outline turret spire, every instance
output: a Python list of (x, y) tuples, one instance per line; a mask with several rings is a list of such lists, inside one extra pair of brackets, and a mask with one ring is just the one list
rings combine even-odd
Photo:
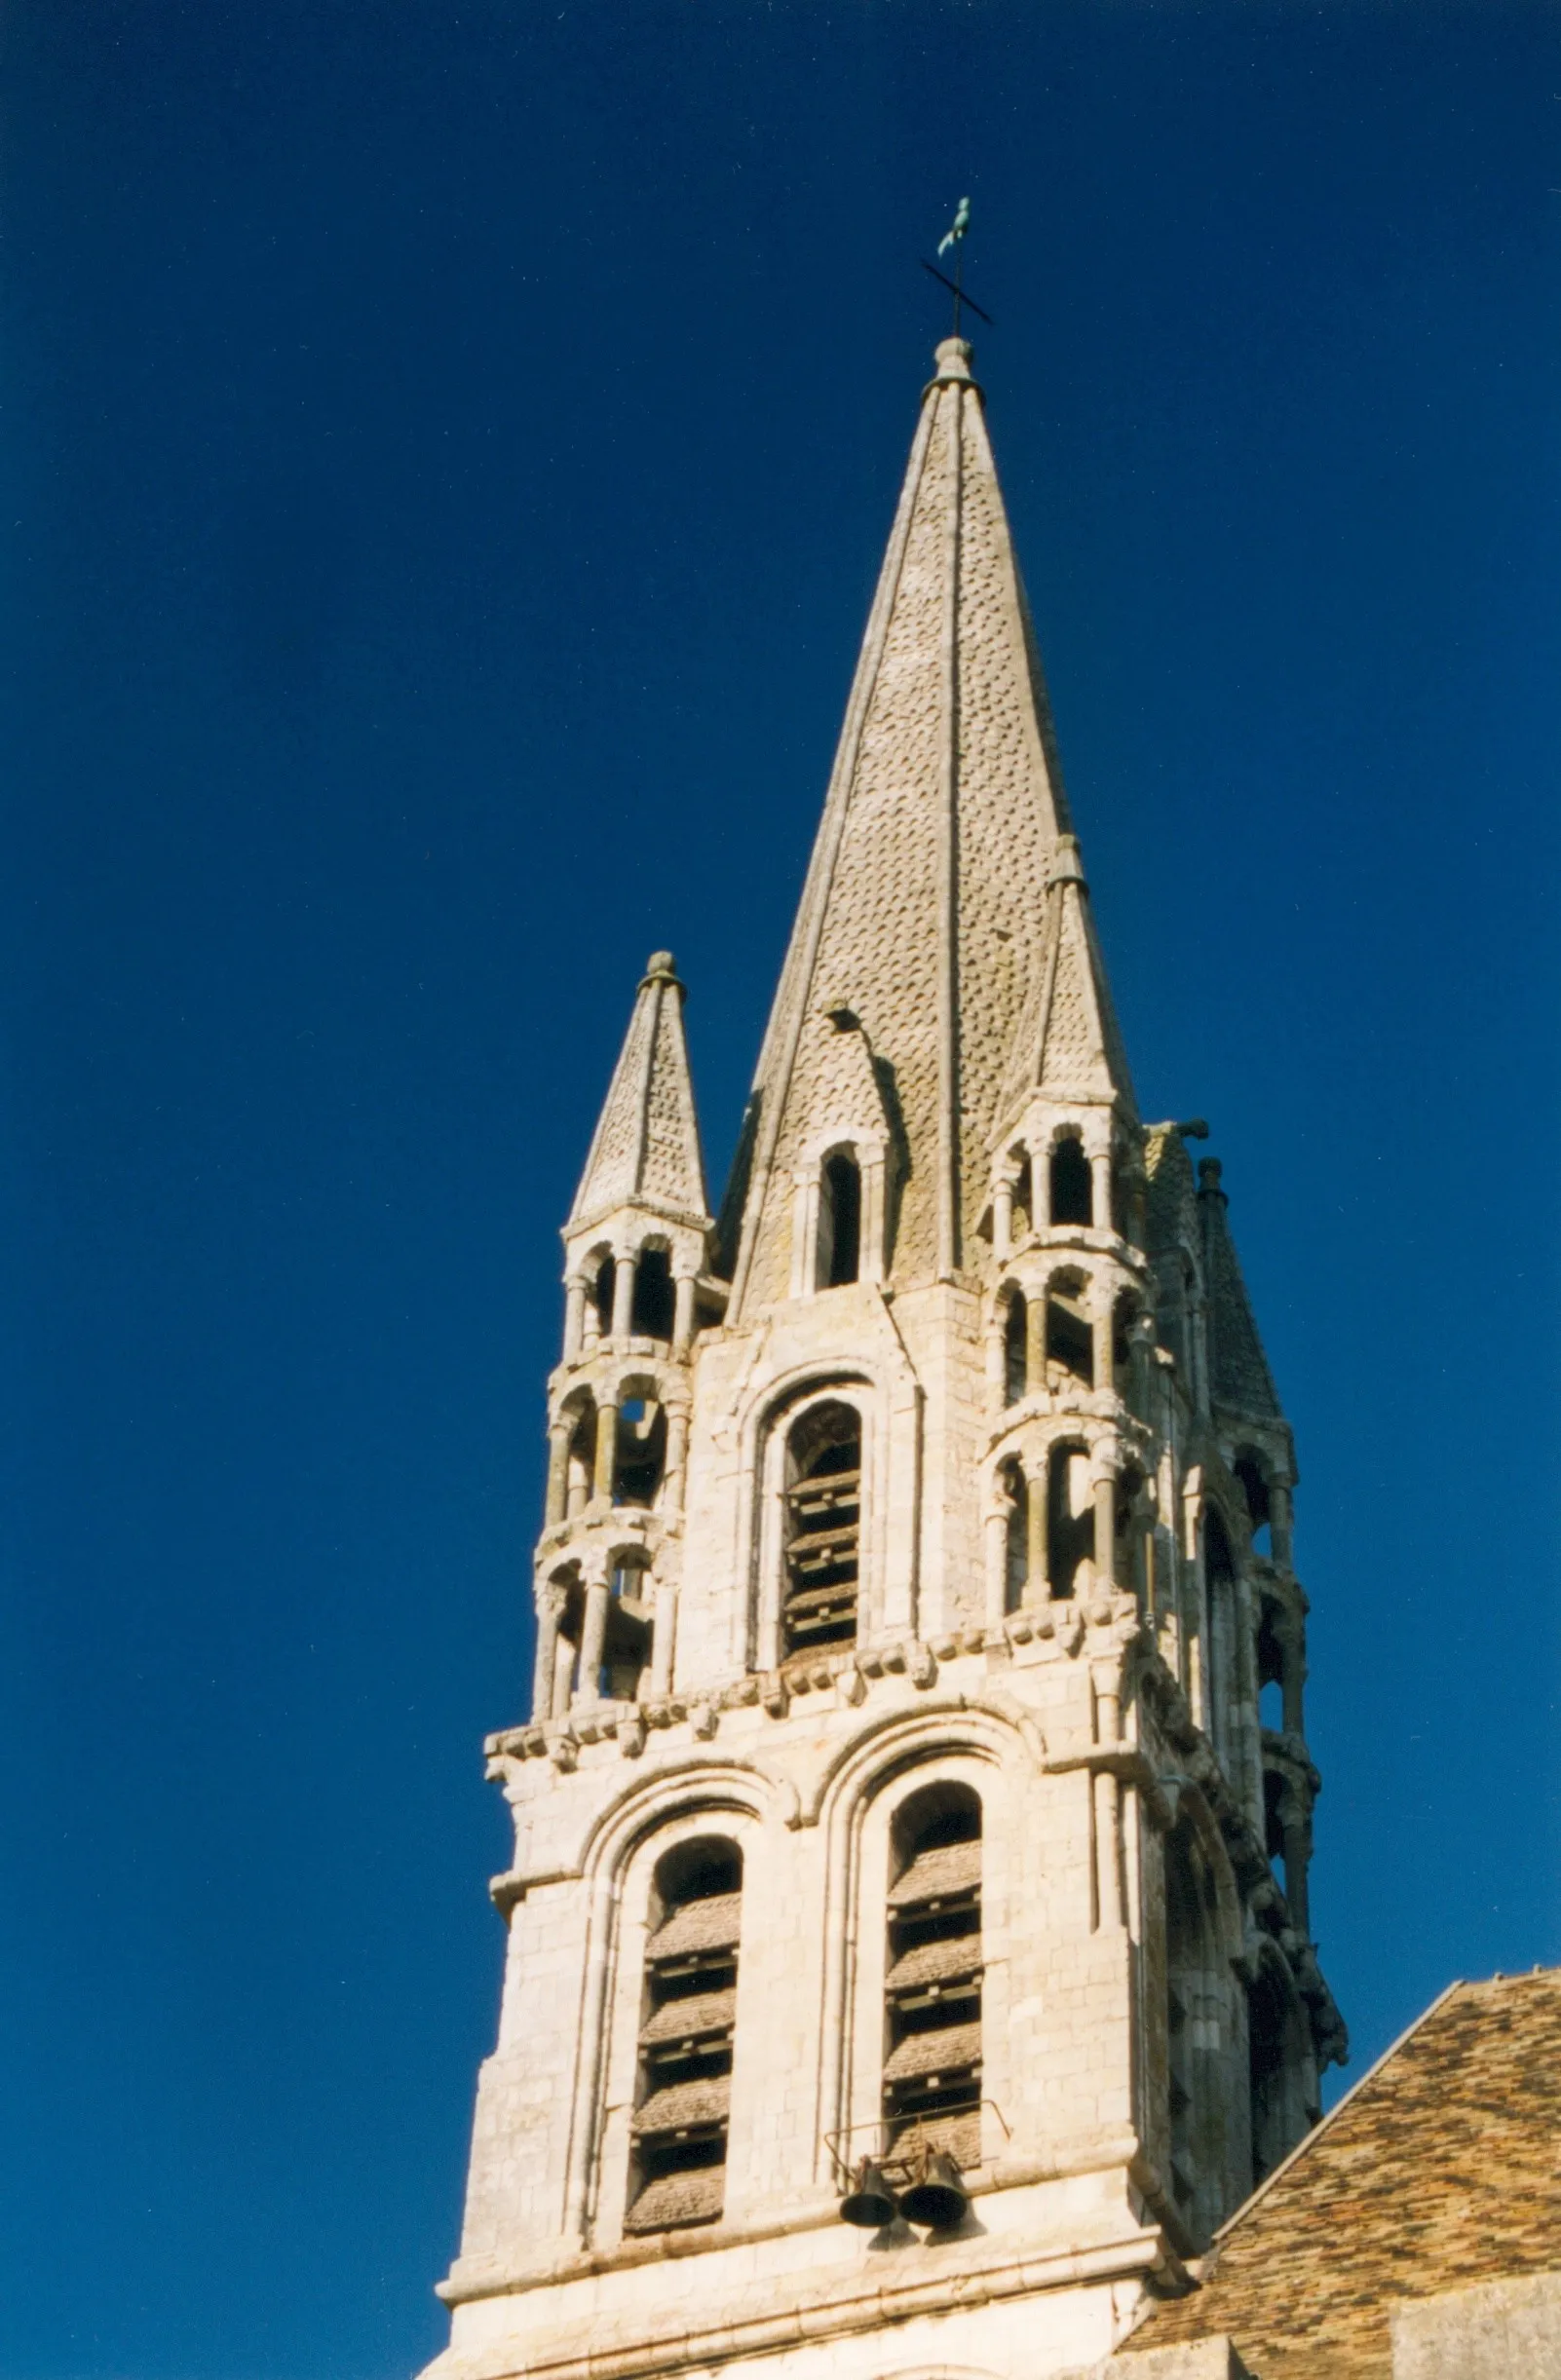
[(705, 1222), (706, 1191), (682, 1016), (683, 992), (670, 952), (657, 952), (649, 959), (626, 1039), (613, 1076), (570, 1216), (571, 1232), (626, 1203), (643, 1204), (699, 1226)]

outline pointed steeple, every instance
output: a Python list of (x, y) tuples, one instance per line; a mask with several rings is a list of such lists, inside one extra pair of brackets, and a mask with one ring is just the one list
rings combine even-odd
[(658, 952), (650, 957), (566, 1228), (570, 1236), (616, 1210), (632, 1204), (703, 1229), (707, 1227), (705, 1183), (682, 1017), (684, 991), (669, 952)]
[(988, 1195), (988, 1151), (1023, 1013), (1041, 976), (1048, 916), (1046, 888), (1053, 850), (1069, 827), (1047, 704), (968, 343), (952, 338), (939, 346), (859, 659), (802, 902), (756, 1075), (749, 1115), (736, 1276), (740, 1303), (787, 1295), (794, 1167), (817, 1131), (832, 1041), (823, 1018), (842, 1004), (857, 1018), (902, 1131), (902, 1167), (891, 1265), (897, 1284), (949, 1276), (969, 1262), (969, 1241)]

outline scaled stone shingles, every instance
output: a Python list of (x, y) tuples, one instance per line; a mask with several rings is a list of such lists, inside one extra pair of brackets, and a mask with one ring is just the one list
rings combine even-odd
[(1455, 1987), (1334, 2113), (1225, 2231), (1197, 2293), (1158, 2309), (1134, 2335), (1125, 2353), (1227, 2333), (1262, 2380), (1389, 2380), (1393, 2366), (1389, 2323), (1393, 2303), (1561, 2267), (1561, 1969)]

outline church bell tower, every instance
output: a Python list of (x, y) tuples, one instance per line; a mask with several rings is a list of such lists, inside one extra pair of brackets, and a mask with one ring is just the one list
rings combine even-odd
[(1203, 1124), (1141, 1118), (1116, 1021), (969, 345), (937, 349), (720, 1222), (708, 1210), (673, 959), (650, 959), (567, 1227), (562, 1357), (550, 1381), (532, 1713), (486, 1747), (515, 1821), (514, 1865), (491, 1887), (509, 1935), (500, 2039), (480, 2077), (462, 2250), (441, 2290), (454, 2321), (438, 2380), (637, 2380), (751, 2368), (782, 2380), (884, 2380), (937, 2371), (1031, 2380), (1107, 2356), (1317, 2115), (1319, 2074), (1346, 2037), (1311, 1943), (1306, 1891), (1315, 1776), (1302, 1723), (1306, 1600), (1292, 1566), (1293, 1448), (1245, 1295), (1217, 1160), (1188, 1154)]

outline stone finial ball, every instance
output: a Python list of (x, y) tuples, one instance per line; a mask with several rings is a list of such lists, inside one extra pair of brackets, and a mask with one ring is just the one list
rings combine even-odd
[(647, 963), (646, 973), (653, 976), (658, 975), (670, 976), (675, 974), (675, 961), (672, 953), (668, 951), (659, 951), (652, 953)]

